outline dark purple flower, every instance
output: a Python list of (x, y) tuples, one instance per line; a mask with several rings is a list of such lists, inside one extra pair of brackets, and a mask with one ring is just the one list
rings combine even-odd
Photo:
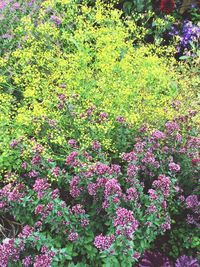
[(199, 267), (198, 260), (194, 258), (184, 255), (180, 257), (176, 260), (175, 267)]
[(170, 262), (168, 258), (159, 252), (156, 252), (146, 251), (143, 256), (140, 263), (139, 262), (139, 267), (171, 267), (173, 266)]

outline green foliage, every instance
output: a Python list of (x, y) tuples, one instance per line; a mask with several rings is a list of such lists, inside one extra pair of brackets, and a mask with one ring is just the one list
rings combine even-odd
[[(4, 74), (0, 78), (6, 112), (1, 123), (1, 149), (2, 157), (1, 170), (16, 169), (15, 161), (19, 155), (13, 155), (9, 148), (9, 142), (13, 139), (34, 137), (45, 145), (50, 155), (59, 150), (61, 154), (66, 153), (68, 139), (74, 138), (82, 141), (85, 147), (89, 146), (93, 139), (99, 140), (106, 149), (113, 153), (128, 148), (130, 136), (134, 129), (139, 129), (144, 122), (155, 126), (163, 123), (167, 119), (171, 119), (177, 112), (171, 107), (171, 103), (174, 98), (180, 99), (185, 83), (180, 82), (180, 75), (174, 68), (171, 56), (168, 60), (163, 56), (164, 52), (159, 52), (157, 46), (144, 45), (142, 44), (146, 31), (144, 27), (138, 25), (130, 19), (121, 19), (121, 12), (115, 9), (111, 4), (107, 5), (97, 1), (93, 7), (83, 4), (79, 4), (75, 1), (45, 1), (38, 11), (38, 17), (23, 16), (14, 31), (24, 41), (13, 52), (1, 58), (1, 66)], [(128, 126), (124, 127), (116, 121), (117, 116), (123, 116)], [(101, 112), (106, 112), (109, 117), (101, 122), (99, 117)], [(58, 25), (52, 19), (52, 11), (62, 22)], [(65, 100), (58, 99), (60, 94), (65, 95)], [(133, 47), (133, 42), (138, 45)], [(186, 102), (182, 106), (186, 108)]]

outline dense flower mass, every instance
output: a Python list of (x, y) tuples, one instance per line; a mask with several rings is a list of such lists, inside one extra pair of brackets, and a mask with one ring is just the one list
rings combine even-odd
[(198, 267), (199, 265), (198, 260), (194, 258), (184, 255), (180, 257), (179, 257), (176, 262), (175, 265), (177, 267)]
[(170, 261), (166, 256), (159, 252), (147, 251), (146, 251), (143, 256), (139, 265), (141, 267), (156, 267), (160, 266), (165, 267), (171, 267), (172, 265)]
[(199, 149), (200, 145), (198, 103), (199, 72), (198, 68), (199, 42), (198, 6), (197, 1), (186, 1), (158, 0), (154, 1), (146, 0), (135, 1), (125, 0), (116, 1), (72, 0), (0, 0), (0, 185), (0, 267), (52, 267), (56, 266), (83, 267), (119, 266), (126, 267), (198, 267), (200, 214), (199, 197)]

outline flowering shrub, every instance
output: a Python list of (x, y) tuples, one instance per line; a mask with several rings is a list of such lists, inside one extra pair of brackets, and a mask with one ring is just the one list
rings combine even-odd
[[(171, 104), (174, 98), (182, 100), (180, 111), (184, 113), (187, 105), (191, 105), (187, 98), (194, 99), (196, 95), (194, 88), (198, 78), (187, 79), (185, 72), (183, 81), (181, 73), (177, 72), (172, 64), (162, 56), (153, 55), (154, 47), (141, 45), (146, 31), (129, 19), (121, 20), (121, 12), (111, 7), (98, 2), (93, 8), (86, 5), (80, 5), (73, 1), (69, 3), (71, 9), (67, 8), (67, 3), (60, 1), (45, 1), (38, 10), (36, 18), (28, 15), (22, 17), (18, 26), (12, 31), (24, 41), (11, 53), (6, 53), (1, 58), (0, 63), (3, 71), (0, 77), (1, 97), (3, 99), (1, 109), (4, 114), (0, 122), (1, 126), (0, 143), (2, 154), (0, 165), (2, 170), (18, 168), (19, 164), (15, 164), (19, 157), (10, 148), (11, 141), (22, 137), (25, 139), (34, 138), (46, 148), (46, 153), (69, 150), (67, 140), (74, 139), (82, 142), (86, 148), (94, 140), (100, 141), (103, 147), (114, 154), (126, 149), (134, 129), (138, 129), (142, 123), (148, 123), (154, 125), (164, 124), (166, 119), (171, 119), (179, 112), (173, 108)], [(186, 89), (192, 93), (187, 97), (183, 93)], [(138, 46), (133, 47), (133, 41)]]
[[(12, 180), (12, 174), (7, 174), (6, 178), (9, 182), (0, 191), (2, 213), (15, 219), (21, 226), (21, 230), (14, 239), (8, 240), (12, 247), (4, 257), (6, 262), (34, 262), (34, 266), (44, 261), (48, 267), (58, 264), (81, 263), (99, 266), (103, 264), (132, 266), (160, 235), (167, 234), (170, 229), (176, 225), (176, 215), (180, 216), (180, 211), (186, 209), (196, 216), (192, 221), (185, 217), (185, 225), (189, 224), (198, 225), (198, 211), (199, 203), (195, 190), (197, 182), (198, 154), (199, 138), (188, 135), (186, 140), (183, 134), (193, 114), (192, 111), (188, 117), (180, 117), (173, 121), (166, 122), (164, 131), (156, 130), (150, 132), (143, 127), (140, 134), (136, 139), (132, 150), (122, 154), (118, 164), (114, 164), (106, 159), (106, 155), (98, 142), (94, 140), (89, 151), (81, 149), (76, 140), (69, 140), (71, 151), (64, 160), (57, 163), (52, 159), (45, 159), (44, 148), (39, 144), (33, 146), (32, 151), (33, 155), (24, 161), (19, 172), (14, 174), (19, 178)], [(20, 149), (18, 141), (13, 140), (11, 144), (13, 150)], [(190, 181), (190, 186), (186, 185), (184, 176)], [(7, 246), (7, 241), (3, 241), (2, 247)], [(52, 179), (52, 184), (45, 178)], [(58, 183), (53, 182), (55, 177)]]
[[(155, 8), (150, 1), (132, 1), (138, 13), (132, 16), (130, 7), (126, 4), (130, 16), (125, 16), (119, 7), (121, 3), (113, 1), (46, 0), (22, 1), (0, 0), (0, 41), (2, 48), (0, 58), (0, 154), (0, 267), (15, 266), (51, 267), (62, 266), (76, 267), (89, 266), (131, 266), (198, 266), (198, 254), (200, 242), (198, 235), (200, 220), (198, 183), (200, 142), (196, 123), (200, 117), (197, 111), (199, 104), (197, 99), (199, 78), (193, 65), (194, 61), (177, 63), (174, 57), (177, 40), (167, 42), (164, 36), (175, 20), (171, 12), (175, 13), (178, 5), (173, 1), (160, 1)], [(189, 48), (189, 42), (198, 42), (198, 30), (195, 25), (188, 24), (189, 30), (184, 31), (183, 43)], [(146, 7), (151, 10), (139, 15)]]

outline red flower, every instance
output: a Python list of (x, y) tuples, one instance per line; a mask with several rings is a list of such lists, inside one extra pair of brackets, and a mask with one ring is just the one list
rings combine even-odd
[(175, 6), (174, 0), (161, 0), (160, 6), (160, 10), (165, 13), (169, 14), (170, 13), (174, 10)]

